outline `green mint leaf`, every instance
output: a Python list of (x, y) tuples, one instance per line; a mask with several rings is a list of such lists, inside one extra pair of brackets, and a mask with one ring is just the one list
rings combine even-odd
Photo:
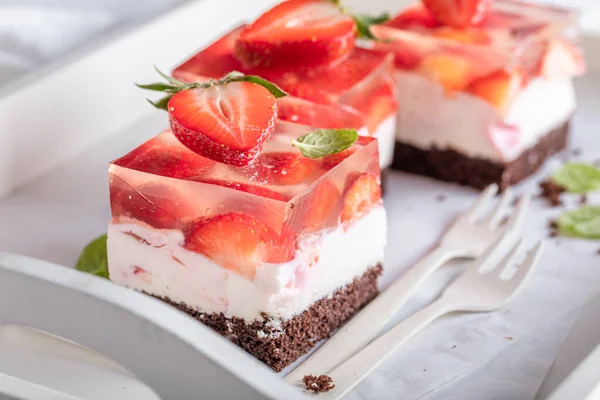
[(168, 104), (169, 100), (173, 97), (173, 94), (172, 94), (162, 98), (157, 101), (153, 101), (149, 99), (146, 100), (155, 107), (162, 110), (168, 110)]
[(590, 239), (600, 239), (600, 206), (585, 206), (575, 210), (566, 212), (559, 216), (557, 223), (559, 231), (562, 235)]
[(584, 193), (595, 190), (600, 189), (600, 169), (599, 169), (592, 165), (580, 163), (570, 163), (565, 165), (552, 176), (553, 181), (564, 188), (569, 192), (574, 193)]
[(359, 37), (370, 39), (376, 39), (373, 35), (370, 30), (371, 25), (381, 24), (389, 20), (390, 16), (387, 12), (378, 16), (372, 16), (364, 14), (356, 14), (352, 16), (356, 24)]
[(348, 148), (355, 143), (358, 138), (357, 130), (351, 129), (319, 129), (302, 136), (297, 139), (292, 141), (292, 145), (299, 148), (302, 154), (306, 157), (315, 159), (340, 152)]
[(244, 81), (253, 83), (265, 87), (276, 98), (286, 97), (287, 93), (273, 83), (269, 81), (254, 75), (244, 75), (238, 72), (232, 72), (226, 76), (226, 77), (219, 81), (220, 84), (225, 84), (231, 82), (237, 82)]
[(157, 83), (145, 84), (134, 84), (139, 88), (148, 90), (166, 92), (170, 92), (175, 93), (181, 90), (181, 88), (166, 83), (158, 82)]
[(107, 235), (105, 234), (90, 242), (84, 249), (76, 265), (76, 269), (83, 272), (90, 273), (97, 276), (108, 278), (109, 276), (107, 256)]

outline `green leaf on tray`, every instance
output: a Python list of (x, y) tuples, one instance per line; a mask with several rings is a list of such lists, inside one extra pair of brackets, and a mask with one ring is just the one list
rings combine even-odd
[(600, 206), (585, 206), (578, 209), (566, 212), (560, 215), (557, 221), (559, 231), (562, 235), (590, 239), (600, 239)]
[(76, 269), (80, 271), (90, 273), (102, 277), (107, 278), (109, 277), (107, 256), (107, 235), (106, 234), (97, 238), (88, 244), (84, 249), (76, 265)]
[(340, 152), (348, 148), (354, 144), (359, 137), (355, 129), (319, 129), (302, 136), (297, 139), (292, 141), (293, 146), (298, 147), (303, 155), (306, 157), (315, 159)]
[(569, 192), (574, 193), (584, 193), (600, 189), (600, 169), (590, 164), (578, 163), (570, 163), (565, 165), (552, 176), (554, 182), (563, 187)]

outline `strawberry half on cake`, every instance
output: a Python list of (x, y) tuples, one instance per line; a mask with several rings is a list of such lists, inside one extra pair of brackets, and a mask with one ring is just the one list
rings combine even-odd
[[(186, 83), (164, 76), (170, 81), (140, 86), (146, 89), (166, 92), (167, 96), (152, 104), (168, 111), (171, 127), (111, 164), (109, 169), (112, 218), (108, 232), (109, 278), (117, 284), (135, 289), (166, 301), (217, 331), (278, 372), (329, 335), (377, 295), (377, 278), (381, 274), (386, 238), (386, 216), (381, 197), (377, 140), (359, 136), (354, 129), (313, 129), (302, 124), (282, 122), (277, 119), (280, 100), (287, 112), (294, 109), (282, 101), (285, 94), (276, 86), (258, 77), (232, 73), (223, 78), (202, 83)], [(339, 114), (350, 121), (357, 116), (351, 112)]]
[(362, 42), (362, 46), (381, 53), (393, 52), (395, 56), (397, 92), (400, 108), (393, 168), (480, 188), (495, 182), (503, 189), (522, 180), (536, 171), (548, 156), (566, 147), (570, 119), (577, 108), (572, 79), (584, 73), (585, 65), (583, 57), (577, 45), (578, 34), (574, 15), (569, 11), (511, 0), (422, 0), (384, 24), (370, 27), (372, 34), (380, 40)]
[[(381, 168), (388, 168), (392, 162), (397, 113), (396, 90), (393, 74), (393, 59), (391, 55), (375, 53), (355, 48), (356, 35), (368, 35), (369, 23), (384, 21), (383, 17), (352, 16), (336, 2), (329, 0), (288, 0), (267, 11), (252, 24), (242, 26), (230, 32), (176, 68), (172, 73), (175, 78), (186, 81), (220, 77), (232, 70), (262, 76), (277, 84), (292, 96), (313, 102), (314, 106), (305, 103), (308, 107), (329, 106), (331, 110), (341, 105), (346, 110), (350, 108), (362, 116), (363, 124), (360, 134), (378, 139)], [(320, 129), (329, 126), (335, 121), (328, 121), (327, 125), (319, 125), (316, 119), (310, 125)], [(286, 120), (286, 113), (279, 118)]]

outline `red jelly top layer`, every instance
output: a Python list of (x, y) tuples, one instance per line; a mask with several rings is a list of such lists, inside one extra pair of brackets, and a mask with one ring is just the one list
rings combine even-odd
[(276, 131), (265, 144), (258, 159), (248, 166), (240, 167), (219, 163), (196, 154), (181, 144), (170, 131), (166, 131), (146, 142), (128, 154), (114, 161), (110, 167), (111, 201), (114, 218), (126, 217), (141, 221), (158, 229), (184, 229), (192, 221), (229, 212), (242, 212), (258, 218), (276, 232), (281, 232), (284, 227), (299, 234), (308, 231), (314, 231), (339, 225), (343, 207), (343, 195), (358, 176), (369, 174), (379, 183), (379, 173), (377, 144), (374, 139), (362, 137), (346, 151), (316, 159), (306, 158), (290, 142), (307, 132), (307, 128), (301, 125), (282, 122), (277, 127)]
[[(175, 69), (172, 74), (175, 78), (185, 81), (196, 81), (208, 78), (219, 78), (234, 70), (262, 76), (277, 84), (291, 96), (334, 107), (340, 105), (348, 111), (350, 107), (360, 114), (371, 135), (379, 123), (396, 111), (395, 86), (392, 74), (393, 58), (386, 53), (356, 49), (347, 56), (337, 60), (328, 65), (295, 72), (256, 67), (248, 68), (235, 58), (234, 49), (236, 40), (244, 26), (231, 31)], [(338, 125), (336, 121), (345, 110), (339, 110), (329, 114), (334, 121), (327, 123), (321, 117), (312, 122), (304, 120), (304, 124), (317, 127), (327, 127), (331, 124)], [(323, 115), (324, 109), (306, 102), (305, 107), (315, 109), (307, 113)], [(348, 127), (358, 128), (354, 119)], [(288, 120), (285, 113), (279, 116), (283, 120)], [(343, 120), (350, 120), (346, 115)]]

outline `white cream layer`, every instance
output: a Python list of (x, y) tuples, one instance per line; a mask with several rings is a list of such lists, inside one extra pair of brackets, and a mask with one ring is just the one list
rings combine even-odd
[[(537, 78), (530, 83), (513, 103), (505, 116), (500, 115), (497, 110), (488, 103), (475, 96), (463, 93), (448, 96), (440, 85), (415, 73), (396, 71), (396, 78), (398, 86), (399, 116), (396, 134), (397, 140), (426, 150), (434, 146), (439, 149), (452, 149), (472, 157), (479, 157), (498, 162), (512, 161), (528, 148), (537, 143), (542, 136), (565, 122), (574, 113), (576, 106), (575, 94), (571, 80), (550, 81), (543, 78)], [(502, 137), (503, 132), (514, 131), (509, 137)], [(495, 132), (499, 135), (494, 139)]]
[(394, 154), (395, 136), (397, 121), (397, 114), (393, 113), (379, 124), (376, 129), (373, 136), (378, 140), (379, 160), (380, 167), (382, 170), (389, 167), (392, 162)]
[[(144, 224), (124, 223), (110, 224), (108, 231), (108, 259), (111, 280), (118, 284), (186, 304), (192, 308), (208, 313), (223, 313), (228, 317), (244, 318), (248, 322), (262, 319), (261, 312), (284, 321), (306, 310), (313, 302), (331, 295), (336, 290), (362, 275), (366, 270), (383, 262), (387, 226), (384, 206), (378, 206), (345, 230), (341, 228), (331, 231), (306, 237), (301, 240), (294, 260), (284, 264), (266, 264), (259, 267), (254, 280), (250, 280), (219, 266), (204, 256), (183, 248), (184, 236), (180, 230), (159, 230), (151, 228)], [(310, 265), (318, 254), (318, 261)]]

